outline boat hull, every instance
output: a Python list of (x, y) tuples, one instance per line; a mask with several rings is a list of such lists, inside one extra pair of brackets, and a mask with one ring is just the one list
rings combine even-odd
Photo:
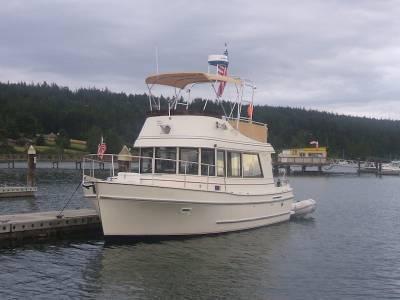
[(98, 214), (100, 213), (99, 208), (98, 201), (96, 195), (95, 185), (94, 184), (94, 183), (99, 180), (95, 178), (90, 176), (84, 175), (82, 183), (82, 189), (84, 198), (85, 198), (91, 207), (95, 209)]
[(381, 175), (396, 175), (394, 176), (398, 175), (396, 176), (400, 175), (400, 169), (387, 169), (383, 168), (381, 171)]
[(261, 195), (242, 195), (220, 192), (210, 192), (151, 186), (115, 184), (104, 182), (96, 182), (97, 195), (102, 224), (105, 237), (112, 237), (117, 236), (122, 237), (189, 236), (222, 233), (249, 229), (273, 224), (289, 220), (293, 199), (293, 195), (291, 191)]

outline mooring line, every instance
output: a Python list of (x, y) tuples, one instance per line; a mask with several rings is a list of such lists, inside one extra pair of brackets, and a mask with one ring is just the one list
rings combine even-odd
[(79, 182), (79, 183), (74, 191), (67, 202), (66, 203), (63, 208), (62, 208), (57, 216), (57, 218), (62, 218), (63, 216), (63, 214), (62, 214), (64, 210), (68, 205), (69, 203), (72, 199), (78, 189), (81, 185), (81, 182)]

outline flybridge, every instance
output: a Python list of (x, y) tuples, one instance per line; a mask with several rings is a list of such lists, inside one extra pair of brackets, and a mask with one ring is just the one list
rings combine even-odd
[[(242, 79), (238, 77), (227, 76), (228, 58), (226, 50), (224, 55), (211, 55), (208, 57), (209, 71), (211, 66), (215, 66), (217, 70), (216, 74), (200, 72), (184, 72), (164, 73), (152, 75), (145, 79), (149, 92), (149, 97), (150, 111), (160, 111), (161, 107), (160, 98), (153, 95), (154, 88), (158, 85), (165, 86), (173, 88), (174, 95), (168, 101), (168, 114), (171, 115), (171, 111), (177, 110), (178, 105), (182, 105), (187, 111), (191, 100), (191, 92), (198, 84), (209, 84), (215, 97), (216, 102), (220, 104), (224, 113), (225, 118), (236, 121), (236, 128), (239, 128), (239, 121), (252, 122), (253, 118), (253, 107), (254, 95), (256, 87), (251, 81)], [(227, 84), (233, 86), (234, 94), (233, 100), (227, 102), (231, 103), (229, 109), (226, 110), (222, 103), (222, 95)], [(205, 111), (208, 101), (207, 99), (202, 109)]]

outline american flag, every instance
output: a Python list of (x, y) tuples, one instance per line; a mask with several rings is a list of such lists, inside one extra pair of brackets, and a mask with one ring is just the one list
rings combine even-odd
[(97, 156), (101, 159), (103, 159), (103, 157), (107, 149), (106, 143), (104, 143), (103, 138), (102, 136), (101, 138), (101, 142), (102, 143), (98, 144)]
[[(219, 64), (217, 67), (218, 71), (217, 69), (218, 75), (224, 76), (227, 76), (228, 72), (227, 74), (228, 67), (228, 63), (224, 64)], [(226, 83), (227, 82), (220, 82), (217, 93), (218, 97), (221, 97), (223, 93)], [(225, 47), (224, 56), (225, 54), (228, 58), (228, 53), (227, 46), (225, 43)]]

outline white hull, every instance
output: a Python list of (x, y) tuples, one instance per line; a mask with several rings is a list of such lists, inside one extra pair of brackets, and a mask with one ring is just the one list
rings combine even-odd
[(89, 176), (85, 175), (83, 178), (82, 188), (83, 194), (86, 200), (89, 202), (91, 207), (95, 209), (98, 214), (100, 213), (99, 208), (98, 201), (96, 195), (94, 186), (90, 186), (99, 179)]
[(289, 220), (292, 207), (293, 197), (291, 190), (287, 190), (280, 193), (260, 195), (240, 195), (222, 192), (211, 192), (151, 186), (127, 184), (118, 184), (106, 182), (96, 182), (101, 219), (105, 236), (171, 236), (211, 234), (242, 230), (264, 226)]
[[(381, 175), (400, 175), (400, 169), (398, 168), (394, 168), (382, 167), (381, 171), (380, 172)], [(364, 173), (377, 173), (380, 171), (376, 168), (374, 167), (372, 168), (361, 168), (360, 171)]]
[(382, 164), (382, 168), (381, 173), (383, 175), (400, 175), (400, 162), (398, 161), (393, 161), (393, 162), (386, 164)]
[(99, 205), (98, 201), (96, 197), (97, 196), (90, 196), (86, 198), (88, 202), (89, 202), (91, 207), (95, 209), (98, 214), (100, 214)]
[(400, 175), (400, 170), (394, 170), (386, 169), (382, 169), (381, 174), (384, 175)]

